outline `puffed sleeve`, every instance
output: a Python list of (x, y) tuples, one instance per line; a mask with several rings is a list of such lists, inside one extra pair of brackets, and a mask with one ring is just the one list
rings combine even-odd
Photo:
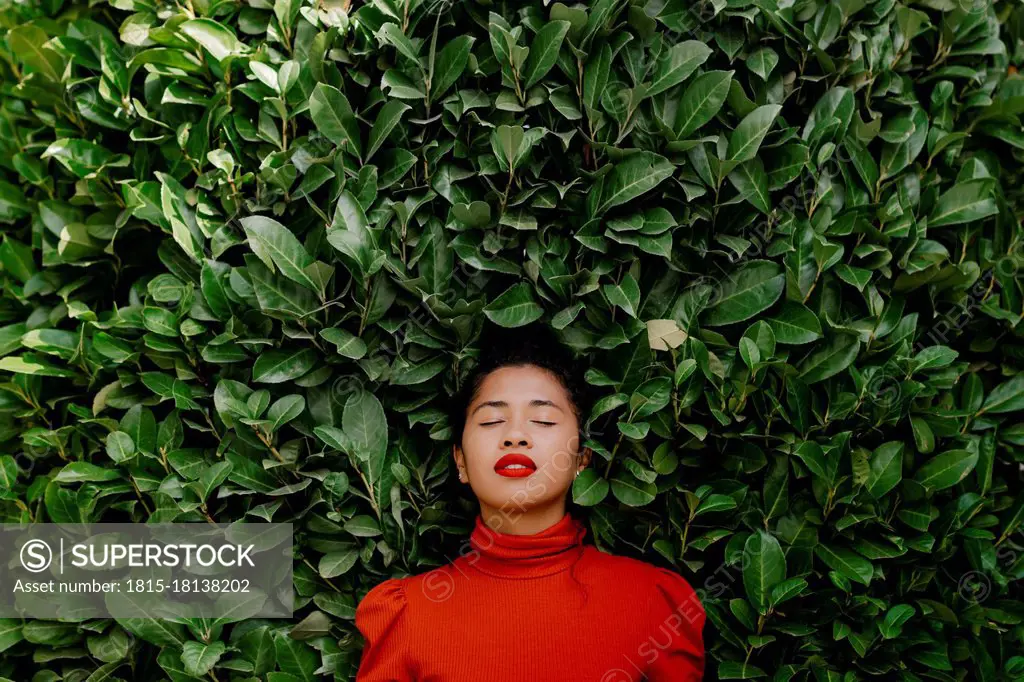
[(407, 602), (403, 579), (391, 578), (380, 583), (370, 590), (358, 605), (355, 614), (355, 625), (366, 640), (355, 682), (413, 682), (413, 677), (409, 670), (407, 653), (408, 643)]
[(650, 626), (647, 678), (651, 682), (699, 682), (703, 678), (705, 659), (703, 640), (703, 629), (705, 622), (705, 611), (696, 592), (682, 576), (665, 568), (657, 567), (656, 592), (651, 613), (653, 620)]

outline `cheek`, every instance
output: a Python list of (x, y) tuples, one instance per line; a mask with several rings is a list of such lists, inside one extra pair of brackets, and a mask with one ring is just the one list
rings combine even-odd
[(569, 437), (575, 433), (575, 429), (570, 425), (562, 423), (544, 430), (549, 440), (556, 440), (561, 444), (563, 448), (571, 444), (568, 443)]
[(499, 441), (495, 433), (489, 433), (487, 429), (476, 427), (468, 427), (463, 434), (463, 449), (468, 461), (471, 465), (476, 463), (479, 459), (497, 451)]
[(545, 429), (537, 435), (536, 444), (553, 457), (560, 457), (564, 458), (578, 451), (579, 432), (573, 425), (561, 425)]

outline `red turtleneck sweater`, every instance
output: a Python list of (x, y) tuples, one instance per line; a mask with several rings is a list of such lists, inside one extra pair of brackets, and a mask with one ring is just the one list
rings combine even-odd
[(568, 512), (558, 523), (535, 535), (512, 535), (489, 529), (478, 513), (468, 545), (458, 558), (447, 565), (422, 574), (386, 580), (370, 590), (358, 606), (354, 622), (366, 640), (356, 682), (531, 682), (698, 682), (705, 668), (702, 631), (706, 615), (697, 595), (685, 579), (671, 571), (635, 559), (608, 554), (581, 542), (588, 530)]

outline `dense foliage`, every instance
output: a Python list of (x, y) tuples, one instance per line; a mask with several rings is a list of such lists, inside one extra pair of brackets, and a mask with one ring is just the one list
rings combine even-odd
[(363, 644), (353, 624), (354, 604), (378, 581), (445, 563), (469, 530), (473, 501), (456, 492), (445, 406), (478, 350), (474, 342), (485, 319), (510, 329), (542, 318), (587, 359), (599, 399), (589, 422), (595, 461), (571, 490), (601, 548), (675, 568), (702, 592), (707, 613), (708, 679), (836, 680), (1024, 680), (1022, 493), (1024, 374), (1021, 201), (1024, 7), (1009, 0), (597, 0), (591, 3), (412, 0), (7, 1), (0, 12), (0, 205), (3, 296), (0, 305), (0, 491), (4, 522), (274, 520), (296, 523), (295, 620), (0, 622), (0, 676), (16, 680), (309, 680), (352, 676)]

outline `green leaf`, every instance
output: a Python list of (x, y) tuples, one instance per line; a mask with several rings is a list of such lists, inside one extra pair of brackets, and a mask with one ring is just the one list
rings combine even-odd
[(376, 241), (365, 214), (357, 199), (347, 189), (339, 197), (331, 227), (327, 234), (327, 242), (348, 259), (347, 263), (355, 270), (355, 274), (363, 278), (372, 275), (378, 262), (378, 251)]
[(994, 182), (991, 178), (980, 178), (958, 183), (940, 196), (928, 218), (928, 227), (939, 227), (978, 221), (989, 216), (995, 215), (998, 211), (995, 199), (991, 196)]
[(621, 282), (617, 284), (609, 285), (603, 285), (602, 290), (612, 305), (622, 309), (625, 313), (631, 317), (636, 318), (640, 300), (640, 289), (638, 284), (630, 273), (626, 273)]
[(336, 146), (354, 155), (359, 159), (361, 151), (361, 140), (358, 123), (347, 98), (339, 89), (324, 83), (317, 83), (309, 100), (309, 109), (316, 128)]
[(769, 605), (772, 588), (786, 578), (786, 561), (781, 546), (775, 537), (761, 529), (747, 537), (744, 547), (744, 554), (746, 558), (743, 569), (743, 583), (747, 598), (757, 609), (759, 613), (765, 614)]
[(277, 431), (283, 425), (297, 418), (305, 410), (305, 400), (302, 395), (293, 394), (281, 398), (272, 404), (269, 409), (266, 416), (267, 420), (271, 422), (270, 429), (272, 433)]
[(502, 170), (515, 169), (515, 161), (518, 157), (520, 149), (524, 139), (524, 129), (520, 126), (501, 125), (494, 129), (491, 135), (490, 140), (493, 151), (498, 160)]
[(731, 324), (749, 319), (770, 307), (782, 294), (785, 284), (785, 277), (781, 267), (775, 262), (764, 260), (753, 260), (744, 264), (714, 285), (713, 302), (704, 313), (704, 324), (708, 326), (718, 326)]
[(787, 600), (799, 595), (807, 589), (809, 583), (803, 578), (797, 577), (784, 580), (776, 584), (771, 590), (769, 600), (769, 604), (773, 609)]
[(654, 414), (668, 405), (671, 394), (671, 380), (667, 377), (659, 377), (650, 380), (639, 386), (630, 398), (630, 412), (633, 419), (642, 419)]
[(345, 435), (355, 449), (356, 456), (363, 461), (383, 461), (386, 453), (388, 438), (388, 423), (381, 403), (371, 392), (361, 390), (351, 395), (345, 403), (342, 424)]
[(135, 445), (130, 436), (126, 433), (120, 431), (116, 431), (109, 434), (106, 441), (106, 453), (114, 462), (119, 464), (128, 460), (136, 454)]
[(248, 238), (249, 244), (255, 254), (272, 270), (276, 267), (289, 279), (313, 291), (322, 292), (322, 288), (310, 275), (307, 270), (313, 263), (313, 259), (292, 232), (279, 222), (263, 216), (247, 216), (239, 220)]
[(814, 549), (815, 554), (829, 567), (849, 579), (864, 585), (868, 586), (873, 576), (874, 568), (870, 561), (847, 549), (825, 544), (817, 544)]
[(772, 49), (767, 47), (763, 47), (750, 54), (746, 59), (746, 66), (763, 81), (767, 82), (770, 75), (779, 61), (778, 54)]
[(446, 45), (437, 56), (435, 67), (430, 85), (430, 100), (435, 101), (453, 85), (463, 73), (469, 60), (470, 50), (476, 38), (470, 35), (463, 34), (455, 38)]
[(626, 160), (615, 165), (604, 181), (600, 201), (593, 215), (601, 215), (612, 208), (634, 200), (653, 189), (674, 172), (675, 166), (662, 156), (649, 152), (639, 152), (629, 156)]
[(903, 625), (916, 614), (916, 609), (912, 606), (908, 604), (899, 604), (890, 607), (882, 621), (879, 625), (879, 629), (884, 639), (893, 639), (897, 637), (901, 634)]
[(519, 283), (510, 287), (484, 307), (483, 312), (489, 320), (502, 327), (513, 328), (526, 325), (540, 318), (544, 312), (542, 307), (536, 303), (530, 286), (525, 283)]
[(51, 480), (46, 486), (44, 494), (44, 501), (50, 522), (57, 523), (83, 523), (82, 513), (74, 493), (59, 486), (56, 482)]
[(381, 530), (376, 520), (372, 517), (368, 515), (358, 515), (348, 520), (344, 525), (344, 529), (351, 534), (357, 537), (375, 537), (381, 535)]
[(774, 333), (778, 343), (797, 345), (810, 343), (822, 337), (822, 332), (820, 322), (813, 312), (804, 305), (790, 301), (785, 301), (776, 316), (764, 318)]
[[(109, 469), (86, 462), (73, 462), (64, 466), (53, 479), (59, 483), (100, 482), (118, 480), (122, 476), (117, 470)], [(108, 438), (108, 448), (110, 443)]]
[(321, 329), (319, 334), (322, 338), (336, 347), (337, 353), (351, 359), (357, 360), (365, 356), (367, 352), (367, 347), (364, 341), (358, 337), (340, 328)]
[(704, 514), (726, 511), (736, 508), (738, 505), (735, 499), (727, 495), (713, 494), (704, 499), (697, 509), (693, 513), (694, 518), (698, 517)]
[(143, 323), (146, 329), (156, 334), (169, 337), (176, 338), (179, 336), (179, 322), (177, 316), (170, 311), (162, 308), (150, 307), (145, 307), (142, 312)]
[(21, 338), (22, 345), (27, 348), (60, 357), (66, 360), (73, 358), (79, 350), (79, 334), (57, 329), (34, 329), (25, 333)]
[(801, 379), (807, 384), (811, 384), (822, 381), (835, 375), (849, 367), (857, 357), (861, 344), (856, 337), (844, 334), (836, 334), (824, 345), (819, 347), (802, 361), (798, 367)]
[(764, 670), (748, 662), (726, 661), (719, 662), (717, 673), (719, 679), (727, 680), (730, 679), (751, 679), (759, 677), (765, 677), (767, 674)]
[(317, 354), (312, 350), (307, 348), (298, 351), (282, 350), (271, 350), (262, 352), (253, 365), (252, 374), (253, 381), (260, 383), (280, 383), (297, 379), (311, 370), (317, 362)]
[(187, 673), (196, 676), (203, 676), (212, 670), (226, 650), (226, 646), (221, 642), (204, 643), (189, 641), (182, 646), (181, 660)]
[(16, 55), (21, 62), (31, 67), (32, 72), (40, 74), (40, 77), (53, 83), (61, 82), (64, 69), (64, 60), (57, 51), (44, 44), (48, 42), (50, 36), (41, 28), (33, 23), (25, 23), (11, 26), (7, 38), (8, 47), (11, 54)]
[(10, 356), (0, 359), (0, 370), (20, 374), (59, 377), (74, 377), (76, 372), (55, 366), (40, 359), (26, 355), (18, 357)]
[(424, 91), (425, 85), (422, 81), (414, 81), (397, 69), (390, 69), (384, 73), (381, 82), (381, 87), (386, 89), (387, 96), (394, 98), (419, 100), (427, 98)]
[(587, 467), (574, 480), (572, 486), (573, 501), (582, 506), (595, 506), (606, 498), (610, 487), (608, 481), (600, 476), (593, 468)]
[(987, 395), (980, 411), (995, 414), (1001, 414), (1018, 411), (1024, 409), (1024, 373), (1018, 373), (1009, 380), (1000, 384)]
[(232, 469), (232, 465), (230, 461), (225, 460), (214, 464), (204, 469), (195, 485), (201, 500), (206, 501), (215, 489), (228, 479)]
[(365, 162), (369, 161), (400, 122), (403, 115), (413, 107), (398, 100), (389, 100), (379, 111), (369, 135)]
[(570, 27), (570, 22), (561, 20), (549, 21), (539, 30), (530, 46), (530, 51), (522, 75), (524, 89), (528, 89), (532, 87), (545, 77), (556, 62), (564, 38)]
[[(292, 638), (286, 633), (274, 632), (275, 658), (277, 665), (283, 673), (287, 674), (302, 682), (317, 682), (317, 676), (315, 672), (320, 666), (321, 658), (311, 646), (301, 641)], [(282, 682), (292, 682), (290, 679)]]
[(687, 40), (674, 45), (665, 52), (659, 60), (656, 67), (650, 84), (647, 89), (647, 96), (655, 96), (684, 81), (701, 65), (706, 62), (713, 50), (702, 42), (695, 40)]
[(835, 467), (830, 465), (826, 455), (821, 446), (814, 442), (810, 441), (805, 441), (794, 450), (793, 454), (801, 460), (812, 474), (823, 482), (826, 486), (831, 486), (834, 482)]
[(32, 250), (29, 246), (15, 240), (5, 234), (0, 245), (0, 263), (4, 272), (15, 278), (22, 283), (27, 282), (37, 271)]
[(754, 158), (741, 164), (727, 176), (742, 198), (747, 201), (764, 214), (768, 214), (770, 210), (770, 200), (768, 190), (768, 178), (760, 158)]
[(745, 116), (730, 136), (726, 160), (742, 162), (754, 158), (764, 138), (782, 109), (781, 105), (763, 105), (756, 108)]
[(874, 499), (881, 499), (902, 481), (903, 443), (899, 441), (889, 441), (876, 448), (870, 457), (870, 472), (865, 488)]
[(223, 62), (227, 56), (240, 55), (248, 52), (247, 46), (239, 41), (234, 33), (222, 24), (211, 19), (204, 18), (186, 20), (178, 26), (178, 30), (191, 38), (208, 50), (213, 57), (219, 62)]
[(382, 25), (379, 32), (378, 37), (383, 43), (392, 45), (402, 55), (414, 63), (418, 65), (420, 60), (418, 47), (410, 38), (406, 36), (402, 29), (397, 23), (391, 22), (387, 22)]
[(613, 496), (620, 502), (630, 507), (644, 507), (655, 499), (657, 490), (654, 484), (641, 481), (625, 471), (621, 471), (610, 480), (610, 485)]
[(914, 480), (929, 490), (938, 491), (954, 486), (965, 478), (974, 468), (978, 460), (978, 454), (976, 450), (955, 449), (934, 456), (918, 469), (914, 476)]
[(330, 579), (344, 574), (354, 567), (359, 557), (359, 553), (354, 550), (345, 550), (347, 551), (331, 552), (324, 555), (320, 560), (318, 564), (318, 571), (323, 578)]

